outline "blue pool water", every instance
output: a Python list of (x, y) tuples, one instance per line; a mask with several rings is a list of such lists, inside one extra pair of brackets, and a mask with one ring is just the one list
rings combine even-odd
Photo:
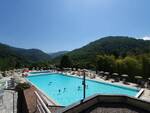
[[(48, 96), (54, 100), (54, 101), (60, 105), (65, 106), (67, 106), (73, 103), (82, 99), (83, 97), (82, 79), (75, 77), (59, 74), (41, 74), (43, 75), (29, 76), (27, 78), (28, 80), (37, 87), (41, 90)], [(101, 82), (98, 82), (90, 80), (86, 80), (86, 84), (88, 85), (86, 89), (86, 97), (90, 96), (94, 94), (100, 93), (101, 94), (122, 94), (130, 96), (134, 96), (140, 91), (137, 89), (114, 85)]]

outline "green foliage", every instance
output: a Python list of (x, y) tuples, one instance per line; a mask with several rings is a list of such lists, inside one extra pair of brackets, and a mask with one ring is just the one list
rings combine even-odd
[(125, 72), (124, 73), (125, 69), (124, 71), (125, 65), (122, 59), (117, 59), (116, 62), (116, 70), (115, 71), (120, 74), (124, 74)]
[[(105, 37), (90, 43), (87, 45), (83, 47), (72, 51), (66, 54), (68, 56), (72, 59), (72, 61), (73, 67), (100, 70), (112, 72), (116, 72), (120, 74), (127, 74), (129, 75), (131, 79), (135, 76), (137, 75), (145, 77), (145, 78), (150, 77), (150, 70), (149, 72), (150, 66), (150, 41), (140, 40), (142, 39), (137, 39), (129, 37), (115, 36), (111, 36), (109, 37)], [(59, 58), (55, 58), (54, 61), (56, 63), (60, 61), (61, 57), (57, 57)]]
[(132, 80), (134, 79), (134, 76), (144, 76), (142, 77), (146, 78), (150, 77), (150, 71), (149, 73), (150, 65), (150, 59), (149, 54), (145, 55), (133, 56), (127, 56), (123, 58), (116, 58), (115, 60), (115, 57), (111, 55), (110, 56), (106, 55), (99, 55), (97, 56), (97, 60), (96, 65), (98, 70), (107, 71), (111, 72), (112, 73), (116, 72), (120, 74), (128, 74), (131, 81)]
[[(112, 55), (116, 58), (120, 58), (121, 57), (123, 58), (127, 56), (136, 56), (144, 54), (146, 54), (150, 53), (150, 41), (146, 41), (129, 37), (117, 36), (108, 36), (110, 37), (105, 37), (90, 43), (82, 48), (76, 49), (66, 54), (67, 55), (72, 59), (73, 64), (78, 64), (79, 67), (89, 68), (93, 68), (93, 64), (94, 66), (96, 61), (96, 56), (99, 55)], [(56, 63), (60, 62), (61, 57), (58, 57), (53, 60), (54, 63)]]
[(68, 68), (72, 66), (71, 60), (70, 60), (69, 56), (65, 55), (64, 55), (61, 60), (60, 65), (61, 68)]
[(63, 56), (60, 56), (50, 61), (49, 62), (50, 56), (45, 53), (39, 50), (33, 49), (21, 49), (12, 47), (2, 44), (0, 44), (0, 70), (7, 70), (15, 68), (18, 68), (26, 66), (33, 67), (49, 67), (51, 63), (52, 64), (56, 64), (58, 66), (65, 67), (85, 68), (90, 69), (107, 71), (112, 72), (116, 72), (120, 74), (127, 74), (132, 78), (137, 75), (144, 76), (142, 77), (146, 78), (150, 77), (150, 70), (149, 72), (150, 66), (150, 41), (146, 41), (129, 37), (115, 36), (111, 36), (109, 37), (105, 37), (90, 43), (87, 45), (81, 48), (72, 51), (67, 53)]
[(46, 67), (47, 68), (51, 66), (49, 61), (44, 61), (42, 62), (37, 62), (30, 64), (29, 68), (32, 69), (33, 67), (38, 68), (36, 67), (42, 68)]
[(49, 55), (39, 50), (35, 49), (23, 49), (11, 47), (7, 45), (3, 44), (0, 43), (0, 70), (5, 71), (3, 70), (8, 70), (16, 68), (20, 68), (22, 67), (31, 65), (33, 63), (37, 62), (41, 62), (45, 61), (44, 62), (50, 59)]
[(85, 55), (89, 55), (92, 56), (90, 55), (92, 52), (92, 55), (101, 54), (107, 54), (111, 55), (112, 54), (116, 56), (116, 57), (119, 56), (125, 56), (129, 54), (141, 54), (150, 52), (150, 42), (148, 41), (140, 40), (132, 38), (127, 37), (115, 36), (112, 36), (108, 37), (102, 38), (96, 41), (92, 42), (85, 46), (79, 49), (77, 49), (69, 53), (69, 55), (73, 56), (74, 57), (80, 56), (81, 58)]
[(62, 56), (70, 51), (58, 51), (60, 52), (50, 53), (49, 54), (52, 59), (53, 59), (57, 57)]
[(125, 73), (131, 76), (132, 79), (134, 75), (135, 76), (142, 74), (141, 73), (141, 71), (142, 67), (139, 61), (135, 58), (127, 56), (127, 58), (126, 56), (123, 60), (124, 69), (124, 73)]
[(146, 78), (150, 77), (150, 54), (148, 55), (143, 55), (141, 56), (142, 64), (142, 70), (144, 77), (145, 78)]
[(98, 70), (109, 71), (109, 72), (113, 72), (115, 68), (115, 58), (112, 54), (111, 56), (105, 55), (98, 55), (96, 60), (97, 60), (96, 62), (96, 66)]
[(16, 91), (20, 91), (30, 88), (30, 84), (26, 83), (19, 83), (15, 88)]

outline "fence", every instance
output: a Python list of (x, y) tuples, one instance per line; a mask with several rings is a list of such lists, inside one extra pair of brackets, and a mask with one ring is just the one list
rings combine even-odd
[(36, 96), (36, 106), (39, 112), (42, 113), (52, 113), (50, 111), (41, 98), (37, 92), (36, 91), (34, 92)]

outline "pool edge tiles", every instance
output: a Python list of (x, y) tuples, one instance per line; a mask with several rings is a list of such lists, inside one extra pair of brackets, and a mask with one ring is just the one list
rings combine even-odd
[[(61, 93), (60, 97), (65, 100), (66, 98), (65, 99), (66, 95), (69, 96), (68, 95), (68, 92), (70, 96), (70, 94), (72, 89), (68, 89), (71, 88), (67, 86), (64, 86), (64, 84), (62, 84), (63, 86), (62, 87), (60, 86), (56, 86), (59, 84), (54, 84), (54, 82), (58, 82), (58, 80), (61, 81), (62, 79), (66, 79), (66, 78), (70, 80), (71, 82), (77, 81), (81, 81), (76, 83), (81, 86), (81, 90), (82, 88), (81, 84), (82, 78), (77, 76), (64, 74), (56, 73), (47, 73), (45, 74), (39, 74), (36, 76), (31, 76), (27, 77), (27, 80), (41, 91), (42, 89), (42, 93), (43, 93), (49, 98), (51, 99), (49, 100), (55, 100), (55, 102), (59, 103), (58, 105), (68, 106), (62, 103), (57, 100), (59, 97), (59, 96), (55, 94), (55, 97), (52, 92), (56, 93), (56, 92), (58, 93), (58, 88), (59, 89), (61, 89), (61, 91), (62, 95)], [(119, 86), (118, 84), (114, 84), (101, 81), (88, 79), (86, 80), (90, 82), (88, 83), (94, 84), (88, 87), (91, 89), (86, 89), (88, 90), (86, 91), (91, 93), (87, 94), (87, 97), (91, 95), (96, 94), (97, 92), (93, 91), (93, 88), (97, 88), (101, 87), (102, 86), (98, 84), (104, 84), (104, 86), (109, 88), (111, 89), (107, 91), (109, 92), (103, 92), (103, 89), (102, 92), (98, 89), (98, 94), (99, 93), (106, 94), (113, 94), (115, 93), (111, 92), (113, 88), (116, 90), (116, 95), (127, 95), (129, 96), (136, 97), (137, 94), (140, 90), (136, 88), (123, 86), (124, 85)], [(43, 84), (47, 84), (44, 87), (47, 87), (51, 89), (51, 93), (47, 92), (47, 89), (45, 90), (46, 89), (41, 86), (42, 85), (38, 83), (38, 86), (36, 82), (34, 85), (34, 81), (35, 79), (39, 81), (38, 82), (42, 82)], [(73, 83), (69, 84), (72, 88), (73, 87), (73, 92), (75, 92), (80, 95), (80, 93), (82, 94), (81, 92), (75, 91), (77, 90), (76, 88), (78, 87), (74, 87), (74, 84), (72, 87), (72, 84)], [(44, 80), (46, 80), (48, 79), (52, 81), (54, 80), (54, 81), (50, 87), (48, 86), (48, 82)], [(65, 94), (62, 93), (64, 87), (66, 87), (67, 91), (67, 93), (65, 96)], [(57, 90), (54, 90), (53, 91), (53, 86), (56, 89), (57, 89)], [(43, 80), (40, 80), (42, 77), (42, 76), (44, 77)], [(117, 92), (117, 91), (124, 91), (122, 92)], [(50, 75), (54, 75), (55, 76), (48, 76)], [(34, 78), (30, 80), (29, 78)], [(69, 97), (66, 99), (70, 99), (70, 97)], [(78, 98), (76, 99), (80, 99), (82, 98)], [(129, 92), (129, 95), (128, 94), (127, 92)], [(46, 82), (44, 83), (42, 81)], [(99, 86), (94, 86), (97, 85)], [(69, 105), (72, 103), (68, 104)], [(51, 77), (55, 77), (53, 78)], [(76, 102), (75, 100), (74, 102)], [(62, 76), (59, 76), (60, 75)], [(56, 77), (56, 80), (55, 78)], [(92, 91), (89, 91), (90, 90)]]

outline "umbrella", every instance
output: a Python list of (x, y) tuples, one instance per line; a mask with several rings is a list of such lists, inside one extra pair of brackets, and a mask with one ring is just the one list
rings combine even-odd
[(109, 72), (104, 72), (105, 75), (109, 75)]
[(88, 70), (87, 69), (83, 69), (84, 72), (88, 72)]
[(87, 72), (89, 71), (86, 69), (81, 69), (83, 70), (79, 70), (79, 72), (84, 72), (82, 73)]
[(87, 69), (83, 69), (78, 72), (80, 72), (84, 75), (85, 74), (87, 74), (85, 73), (89, 71)]
[(128, 75), (126, 74), (124, 74), (120, 76), (124, 77), (128, 77)]
[(120, 74), (116, 73), (111, 74), (114, 76), (118, 76)]
[(140, 76), (135, 76), (136, 79), (142, 79), (144, 77)]
[(98, 73), (103, 74), (104, 74), (104, 71), (101, 71)]

